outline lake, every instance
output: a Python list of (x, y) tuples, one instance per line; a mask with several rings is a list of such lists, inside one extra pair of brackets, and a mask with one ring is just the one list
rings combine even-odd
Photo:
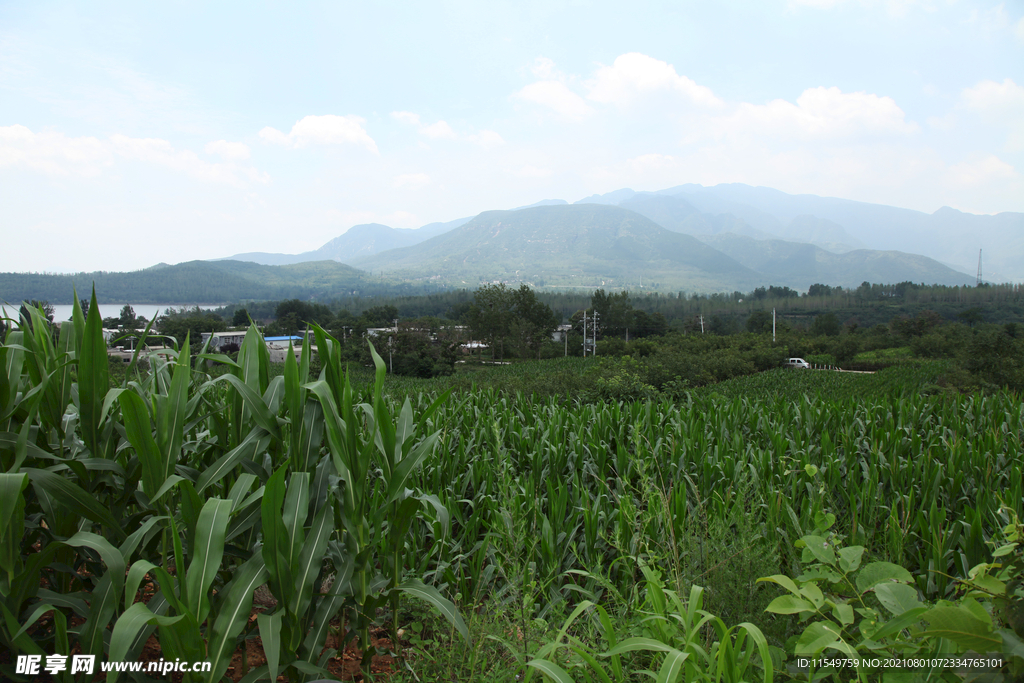
[[(162, 314), (168, 308), (193, 307), (197, 304), (188, 304), (166, 303), (168, 304), (131, 304), (136, 316), (143, 316), (148, 320), (152, 320), (155, 315)], [(118, 317), (125, 304), (119, 303), (115, 304), (98, 304), (102, 318)], [(54, 321), (65, 321), (71, 318), (73, 305), (53, 305), (54, 311)], [(18, 314), (18, 308), (10, 306), (0, 306), (0, 311), (3, 311), (3, 315), (16, 318)], [(224, 304), (198, 304), (202, 308), (217, 308)]]

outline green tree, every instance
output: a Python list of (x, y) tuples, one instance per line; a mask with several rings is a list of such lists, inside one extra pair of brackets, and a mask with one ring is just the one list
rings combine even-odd
[(493, 357), (496, 349), (500, 350), (499, 358), (504, 358), (504, 344), (509, 337), (515, 317), (513, 291), (503, 284), (483, 285), (476, 291), (473, 302), (466, 314), (467, 323), (476, 336), (484, 340), (490, 345)]
[(838, 336), (841, 331), (841, 326), (836, 315), (832, 311), (816, 317), (810, 329), (810, 334), (818, 336)]
[(541, 349), (545, 343), (551, 339), (552, 333), (560, 322), (559, 318), (549, 306), (538, 300), (533, 290), (523, 283), (519, 289), (512, 292), (513, 319), (509, 327), (523, 356), (528, 351), (540, 357)]
[(772, 326), (772, 312), (760, 310), (761, 311), (754, 311), (749, 317), (746, 323), (747, 332), (758, 333), (770, 333)]

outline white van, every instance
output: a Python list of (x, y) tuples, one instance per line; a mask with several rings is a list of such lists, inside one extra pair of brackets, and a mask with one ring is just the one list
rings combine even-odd
[(799, 369), (810, 369), (810, 364), (805, 360), (801, 358), (788, 358), (784, 363), (784, 367), (788, 368)]

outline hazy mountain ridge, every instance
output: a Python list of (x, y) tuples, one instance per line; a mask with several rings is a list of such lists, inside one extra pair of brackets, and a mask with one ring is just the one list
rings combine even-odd
[(353, 265), (375, 271), (381, 270), (396, 277), (434, 278), (459, 284), (475, 285), (482, 281), (507, 280), (545, 283), (558, 286), (588, 285), (596, 283), (608, 287), (637, 287), (641, 279), (673, 286), (704, 288), (744, 286), (758, 282), (758, 274), (690, 236), (667, 230), (644, 216), (620, 207), (575, 204), (544, 206), (513, 211), (486, 211), (463, 226), (413, 247), (401, 248), (356, 261)]
[(329, 260), (346, 263), (387, 250), (416, 244), (448, 231), (472, 219), (467, 217), (445, 222), (434, 222), (415, 229), (398, 229), (376, 223), (356, 225), (317, 249), (299, 254), (290, 254), (259, 252), (247, 252), (216, 260), (249, 261), (264, 265), (288, 265), (314, 261)]
[[(554, 198), (506, 211), (486, 211), (475, 217), (429, 224), (412, 231), (376, 224), (357, 225), (313, 251), (293, 255), (252, 252), (221, 260), (156, 266), (133, 273), (81, 273), (72, 275), (0, 274), (0, 300), (48, 299), (55, 303), (69, 303), (73, 286), (86, 293), (94, 281), (103, 299), (143, 303), (333, 296), (343, 292), (385, 287), (476, 286), (485, 281), (527, 282), (538, 286), (636, 288), (640, 286), (697, 291), (745, 290), (770, 283), (803, 289), (816, 282), (854, 287), (864, 281), (973, 284), (977, 258), (976, 244), (985, 243), (986, 280), (1024, 279), (1024, 214), (972, 215), (945, 206), (932, 214), (886, 206), (810, 195), (790, 195), (773, 189), (734, 184), (709, 187), (682, 185), (655, 192), (636, 192), (627, 188), (569, 203)], [(346, 265), (372, 270), (374, 276)]]
[(895, 251), (869, 250), (854, 250), (839, 254), (831, 252), (811, 244), (774, 240), (757, 240), (744, 236), (726, 233), (718, 235), (700, 235), (696, 238), (719, 250), (744, 265), (765, 275), (773, 282), (781, 282), (798, 289), (807, 289), (811, 284), (822, 283), (847, 287), (857, 287), (863, 282), (921, 282), (951, 286), (973, 284), (973, 278), (923, 256)]
[(990, 279), (1024, 281), (1024, 213), (1006, 212), (993, 215), (975, 215), (944, 206), (931, 214), (914, 210), (850, 200), (812, 195), (791, 195), (771, 188), (734, 184), (724, 184), (716, 186), (683, 185), (658, 192), (681, 197), (702, 211), (732, 213), (758, 228), (784, 239), (806, 240), (805, 227), (798, 219), (803, 216), (812, 216), (838, 225), (862, 247), (877, 250), (893, 250), (925, 256), (973, 274), (977, 267), (978, 249), (984, 249), (985, 270), (991, 274)]
[(0, 273), (0, 301), (13, 303), (32, 299), (45, 300), (55, 304), (71, 304), (75, 290), (81, 298), (87, 298), (95, 285), (99, 303), (131, 303), (204, 302), (210, 303), (256, 299), (271, 300), (275, 299), (325, 297), (381, 287), (368, 274), (346, 265), (330, 261), (274, 266), (226, 260), (217, 262), (195, 261), (131, 272), (98, 272), (61, 275), (22, 273)]

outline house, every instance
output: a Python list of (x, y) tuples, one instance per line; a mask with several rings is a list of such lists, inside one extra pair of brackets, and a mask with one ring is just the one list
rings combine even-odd
[(557, 327), (552, 333), (552, 341), (556, 342), (560, 342), (564, 341), (566, 336), (572, 329), (572, 325), (568, 324), (562, 324)]
[(230, 345), (241, 346), (245, 336), (245, 331), (239, 332), (230, 332), (202, 333), (202, 342), (205, 343), (210, 340), (208, 348), (211, 351), (220, 352), (223, 347)]

